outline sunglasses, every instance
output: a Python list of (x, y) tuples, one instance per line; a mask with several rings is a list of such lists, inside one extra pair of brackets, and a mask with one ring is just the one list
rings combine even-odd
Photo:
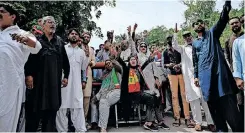
[(194, 25), (199, 25), (204, 23), (201, 21), (197, 21), (199, 22), (194, 22)]
[(147, 46), (141, 46), (139, 47), (146, 48), (147, 48)]

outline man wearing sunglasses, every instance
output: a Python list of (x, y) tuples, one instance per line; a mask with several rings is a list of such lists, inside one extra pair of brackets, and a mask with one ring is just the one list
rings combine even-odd
[(181, 59), (182, 69), (185, 85), (187, 102), (189, 102), (191, 107), (193, 118), (195, 122), (195, 130), (197, 131), (201, 131), (202, 129), (201, 124), (202, 126), (202, 119), (201, 104), (204, 110), (208, 127), (210, 131), (215, 131), (215, 129), (213, 121), (211, 117), (207, 103), (204, 100), (200, 88), (195, 86), (194, 81), (194, 72), (192, 56), (192, 45), (193, 39), (190, 31), (184, 31), (182, 35), (185, 41), (185, 45), (179, 45), (177, 39), (177, 25), (176, 23), (175, 31), (173, 39), (173, 48), (178, 51), (181, 55), (182, 61)]
[(238, 91), (235, 81), (227, 63), (224, 56), (219, 39), (227, 24), (229, 20), (229, 13), (231, 9), (231, 1), (226, 1), (223, 7), (223, 10), (218, 21), (211, 29), (207, 30), (205, 29), (205, 25), (202, 20), (198, 20), (194, 22), (192, 26), (194, 30), (198, 35), (197, 39), (194, 40), (193, 45), (193, 58), (194, 72), (195, 84), (197, 87), (201, 87), (205, 102), (207, 101), (210, 111), (212, 117), (216, 126), (217, 131), (228, 132), (227, 122), (231, 128), (233, 132), (240, 132), (244, 131), (240, 115), (237, 105), (236, 94)]

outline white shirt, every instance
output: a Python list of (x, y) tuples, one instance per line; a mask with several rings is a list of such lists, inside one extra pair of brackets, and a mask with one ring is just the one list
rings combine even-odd
[[(0, 31), (0, 81), (0, 117), (6, 114), (12, 109), (15, 104), (17, 98), (21, 98), (22, 101), (25, 101), (25, 90), (26, 88), (25, 83), (24, 66), (26, 62), (28, 59), (30, 53), (35, 54), (39, 52), (39, 51), (42, 47), (40, 43), (36, 40), (35, 36), (30, 33), (20, 29), (16, 24), (15, 26), (11, 26), (7, 28), (2, 31)], [(36, 44), (35, 48), (30, 47), (17, 42), (16, 40), (12, 40), (12, 37), (9, 35), (14, 33), (28, 36), (31, 39), (36, 42)]]
[(201, 93), (200, 88), (196, 87), (194, 83), (194, 69), (193, 65), (192, 50), (192, 46), (188, 45), (179, 46), (177, 40), (177, 35), (175, 32), (173, 39), (173, 46), (171, 46), (181, 54), (181, 57), (182, 71), (183, 75), (185, 84), (186, 95), (188, 103), (189, 102), (195, 100), (199, 98), (201, 98)]
[(62, 103), (60, 108), (83, 108), (83, 93), (82, 88), (81, 71), (83, 70), (85, 71), (87, 67), (88, 63), (87, 63), (85, 54), (84, 50), (83, 50), (77, 46), (73, 48), (71, 44), (68, 44), (64, 46), (69, 60), (70, 66), (70, 72), (68, 80), (68, 84), (66, 87), (62, 88), (61, 87), (61, 91)]

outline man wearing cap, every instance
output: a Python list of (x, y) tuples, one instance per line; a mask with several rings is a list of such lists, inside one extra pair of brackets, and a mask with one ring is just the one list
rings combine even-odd
[(180, 86), (180, 90), (183, 106), (184, 111), (185, 121), (186, 126), (190, 128), (195, 126), (191, 123), (190, 118), (189, 107), (189, 103), (187, 103), (186, 99), (185, 86), (183, 77), (181, 69), (181, 54), (172, 47), (172, 35), (168, 35), (167, 38), (168, 48), (164, 51), (163, 55), (164, 61), (164, 67), (170, 69), (170, 73), (168, 76), (170, 84), (170, 86), (172, 94), (172, 102), (175, 120), (176, 121), (172, 124), (175, 126), (180, 126), (181, 123), (180, 118), (179, 106), (178, 91), (178, 86)]
[(25, 100), (25, 83), (24, 66), (27, 60), (30, 53), (37, 54), (42, 47), (40, 43), (32, 34), (20, 29), (16, 24), (19, 20), (19, 14), (17, 10), (12, 4), (6, 3), (0, 3), (0, 36), (0, 80), (0, 132), (17, 132), (17, 127), (18, 121), (21, 109), (21, 105)]
[(240, 113), (237, 106), (237, 102), (236, 95), (238, 91), (238, 88), (224, 56), (219, 39), (227, 24), (229, 20), (229, 13), (231, 9), (231, 1), (226, 1), (219, 19), (217, 23), (209, 30), (205, 30), (205, 26), (203, 20), (198, 20), (192, 24), (194, 31), (198, 34), (198, 38), (194, 40), (193, 45), (193, 59), (195, 84), (197, 87), (201, 86), (203, 96), (205, 101), (207, 101), (212, 117), (216, 126), (217, 131), (228, 132), (227, 122), (231, 128), (233, 132), (240, 132), (244, 131), (243, 126), (245, 125), (241, 125), (242, 121)]
[(182, 61), (181, 59), (182, 69), (183, 75), (185, 84), (186, 94), (187, 101), (191, 103), (190, 104), (194, 121), (195, 121), (195, 130), (197, 131), (201, 131), (202, 119), (202, 115), (200, 103), (202, 106), (204, 110), (208, 127), (211, 131), (215, 131), (214, 124), (210, 114), (209, 109), (207, 103), (203, 100), (200, 88), (195, 86), (194, 81), (194, 71), (192, 57), (192, 36), (190, 31), (186, 31), (183, 33), (183, 37), (185, 41), (185, 45), (180, 46), (178, 43), (177, 36), (177, 25), (176, 23), (175, 31), (173, 39), (173, 48), (178, 51), (181, 55)]

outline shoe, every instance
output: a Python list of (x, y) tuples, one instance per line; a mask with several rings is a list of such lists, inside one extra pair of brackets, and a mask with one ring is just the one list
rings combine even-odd
[(197, 124), (195, 126), (195, 130), (198, 131), (202, 131), (201, 125)]
[(170, 130), (170, 128), (163, 122), (161, 123), (160, 124), (159, 122), (158, 127), (162, 128), (166, 130)]
[(195, 126), (196, 125), (189, 120), (191, 119), (185, 119), (185, 123), (188, 128), (194, 128)]
[(153, 132), (158, 132), (158, 127), (154, 126), (154, 124), (149, 125), (151, 126), (144, 124), (144, 128)]
[(101, 127), (100, 132), (105, 133), (107, 132), (106, 129), (102, 128)]
[(209, 131), (214, 132), (216, 132), (216, 128), (215, 125), (211, 124), (209, 125), (208, 126)]
[(94, 130), (98, 129), (99, 128), (97, 123), (93, 122), (92, 124), (91, 122), (91, 129)]
[(175, 121), (172, 125), (176, 127), (178, 127), (182, 124), (181, 123), (180, 119), (175, 119)]

